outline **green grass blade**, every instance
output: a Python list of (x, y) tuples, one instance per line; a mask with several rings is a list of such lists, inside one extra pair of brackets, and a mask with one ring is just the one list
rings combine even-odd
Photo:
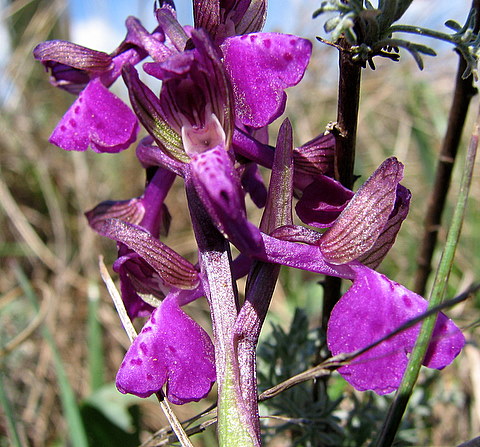
[(98, 316), (99, 312), (99, 293), (98, 284), (93, 282), (89, 284), (88, 291), (88, 321), (87, 325), (88, 329), (88, 355), (90, 378), (90, 386), (92, 391), (99, 389), (104, 385), (104, 355), (102, 342), (103, 338), (102, 329)]
[[(479, 114), (472, 135), (468, 149), (458, 197), (453, 216), (451, 225), (448, 232), (446, 244), (439, 263), (429, 299), (429, 308), (439, 305), (443, 299), (452, 267), (456, 248), (458, 243), (465, 214), (468, 196), (472, 178), (479, 138), (480, 118)], [(426, 318), (423, 323), (415, 346), (411, 354), (407, 368), (400, 386), (395, 397), (376, 443), (376, 447), (387, 447), (392, 445), (394, 439), (409, 400), (418, 377), (421, 366), (426, 353), (436, 320), (435, 314)]]
[(0, 404), (3, 408), (5, 416), (8, 431), (9, 435), (9, 440), (11, 443), (12, 447), (23, 447), (18, 432), (16, 423), (16, 419), (5, 389), (3, 378), (3, 372), (0, 376)]
[[(42, 328), (42, 334), (51, 349), (60, 392), (60, 397), (64, 413), (69, 429), (69, 437), (73, 447), (88, 447), (88, 443), (78, 404), (72, 388), (70, 384), (53, 336), (48, 327), (44, 325)], [(38, 310), (38, 299), (35, 292), (31, 286), (29, 281), (25, 274), (17, 264), (15, 271), (17, 278), (24, 292), (34, 307)]]

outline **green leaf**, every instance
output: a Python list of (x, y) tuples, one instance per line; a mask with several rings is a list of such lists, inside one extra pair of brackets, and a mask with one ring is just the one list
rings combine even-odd
[(92, 447), (100, 446), (105, 447), (137, 447), (140, 443), (139, 433), (140, 431), (140, 411), (138, 405), (132, 406), (127, 411), (131, 420), (131, 431), (124, 430), (116, 424), (111, 421), (104, 413), (94, 406), (87, 404), (81, 407), (81, 413), (86, 429), (89, 445)]
[(86, 399), (84, 401), (84, 406), (95, 409), (102, 414), (104, 418), (108, 419), (110, 424), (114, 425), (122, 431), (131, 433), (135, 431), (135, 421), (129, 409), (133, 406), (139, 404), (142, 400), (136, 396), (130, 395), (123, 395), (118, 391), (113, 383), (109, 383), (98, 389)]

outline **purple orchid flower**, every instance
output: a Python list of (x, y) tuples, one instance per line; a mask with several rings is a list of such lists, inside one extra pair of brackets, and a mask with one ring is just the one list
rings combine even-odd
[[(140, 236), (144, 239), (153, 241), (151, 251), (156, 250), (161, 253), (163, 249), (168, 250), (157, 240), (163, 228), (168, 233), (169, 219), (168, 210), (164, 204), (164, 200), (175, 178), (174, 174), (161, 168), (155, 168), (155, 172), (148, 183), (144, 193), (141, 197), (125, 201), (115, 202), (103, 202), (85, 214), (91, 227), (101, 235), (113, 238), (118, 244), (118, 257), (113, 266), (114, 270), (119, 274), (122, 297), (129, 316), (133, 318), (140, 316), (149, 316), (153, 308), (140, 297), (150, 295), (162, 300), (168, 292), (170, 286), (161, 276), (166, 267), (161, 267), (162, 261), (156, 262), (154, 253), (144, 257), (142, 253), (149, 248), (132, 249), (127, 246), (132, 242), (126, 243), (118, 237), (120, 225), (135, 225), (141, 228)], [(151, 260), (151, 262), (146, 261), (145, 257)], [(176, 286), (181, 287), (179, 282)]]
[[(353, 267), (356, 275), (352, 286), (333, 308), (328, 325), (327, 338), (329, 348), (333, 355), (357, 350), (365, 347), (391, 333), (410, 320), (426, 311), (428, 303), (425, 299), (386, 277), (360, 264)], [(412, 350), (420, 330), (420, 323), (405, 330), (356, 358), (349, 364), (340, 368), (339, 373), (356, 389), (361, 391), (372, 390), (378, 394), (386, 394), (396, 390), (399, 386), (408, 362), (408, 355)], [(431, 341), (423, 364), (430, 368), (441, 369), (450, 364), (460, 352), (465, 343), (465, 338), (457, 326), (442, 313), (439, 313)]]
[(116, 380), (117, 388), (123, 393), (131, 393), (143, 398), (159, 391), (165, 384), (167, 398), (173, 403), (178, 405), (193, 401), (198, 401), (207, 395), (216, 379), (213, 344), (206, 332), (180, 308), (197, 297), (195, 292), (175, 290), (170, 292), (158, 308), (154, 311), (142, 330), (131, 345), (117, 374)]
[[(248, 221), (240, 213), (235, 216), (237, 225), (232, 232), (229, 212), (216, 214), (217, 224), (227, 234), (230, 241), (243, 253), (265, 262), (275, 263), (352, 280), (353, 285), (335, 307), (330, 319), (327, 340), (333, 354), (360, 348), (377, 340), (379, 334), (384, 335), (425, 310), (428, 303), (423, 298), (400, 285), (389, 280), (366, 265), (376, 268), (393, 244), (400, 226), (408, 211), (409, 192), (399, 184), (403, 174), (403, 167), (396, 159), (392, 158), (385, 161), (352, 198), (325, 234), (320, 234), (307, 229), (299, 230), (291, 226), (278, 229), (269, 236), (248, 225)], [(370, 357), (362, 356), (340, 371), (353, 386), (362, 390), (371, 389), (380, 394), (388, 393), (397, 388), (405, 368), (406, 354), (411, 351), (418, 333), (418, 325), (400, 336), (386, 341), (378, 348), (371, 351), (376, 361), (362, 363)], [(465, 340), (460, 330), (443, 313), (439, 316), (425, 365), (434, 368), (442, 368), (451, 363), (463, 347)], [(214, 207), (215, 196), (201, 192), (200, 196), (207, 208)], [(386, 352), (399, 355), (399, 345), (405, 361), (393, 363), (391, 357), (381, 356)], [(363, 318), (349, 318), (361, 306)], [(228, 198), (233, 204), (234, 197), (220, 192), (223, 202)], [(394, 307), (396, 312), (381, 312), (380, 302), (384, 308)], [(345, 302), (352, 303), (351, 310), (347, 312)], [(365, 335), (358, 341), (357, 334), (362, 331)], [(297, 244), (301, 241), (310, 245)], [(367, 265), (359, 264), (362, 259)], [(237, 224), (243, 217), (243, 224)], [(258, 243), (259, 236), (263, 242)]]
[[(129, 349), (117, 375), (117, 387), (121, 392), (146, 397), (161, 390), (163, 386), (167, 385), (167, 396), (172, 403), (179, 404), (200, 400), (207, 395), (215, 381), (215, 366), (212, 342), (204, 330), (179, 308), (204, 295), (202, 285), (196, 268), (179, 255), (146, 232), (143, 228), (117, 219), (106, 219), (98, 232), (120, 243), (120, 254), (123, 247), (128, 249), (128, 255), (122, 256), (117, 260), (122, 286), (122, 298), (129, 306), (129, 315), (140, 316), (151, 310), (151, 316)], [(143, 300), (132, 300), (132, 295), (137, 296), (142, 293), (154, 293), (158, 298), (163, 291), (165, 297), (156, 309), (140, 305)]]
[(136, 139), (139, 128), (136, 117), (122, 101), (107, 89), (120, 75), (123, 66), (127, 64), (135, 65), (149, 54), (154, 60), (163, 60), (173, 52), (164, 44), (165, 36), (159, 29), (149, 34), (136, 18), (131, 17), (126, 20), (127, 36), (118, 48), (110, 54), (93, 50), (65, 41), (51, 41), (40, 44), (34, 49), (34, 55), (51, 73), (51, 81), (53, 85), (79, 95), (78, 99), (71, 106), (55, 129), (50, 138), (50, 142), (66, 150), (84, 151), (90, 146), (94, 151), (114, 153), (128, 148)]
[[(117, 375), (117, 387), (123, 393), (131, 393), (143, 398), (159, 391), (166, 385), (168, 399), (176, 405), (199, 400), (207, 395), (215, 380), (214, 354), (212, 342), (203, 329), (179, 308), (204, 295), (197, 270), (193, 265), (158, 240), (161, 228), (165, 226), (165, 219), (168, 213), (164, 205), (164, 200), (175, 178), (175, 174), (162, 168), (155, 168), (155, 172), (149, 182), (142, 197), (122, 202), (105, 202), (86, 213), (90, 225), (100, 234), (118, 242), (119, 256), (113, 268), (119, 273), (123, 301), (130, 317), (151, 316), (129, 349)], [(144, 301), (145, 295), (152, 295), (162, 301), (156, 309)]]
[(195, 0), (193, 3), (193, 11), (195, 27), (205, 29), (216, 43), (222, 43), (227, 37), (252, 33), (261, 31), (265, 22), (266, 16), (266, 0), (242, 0), (238, 1), (226, 0)]
[(139, 128), (136, 117), (122, 101), (108, 90), (108, 86), (112, 83), (119, 74), (118, 66), (123, 64), (128, 60), (136, 62), (140, 59), (138, 52), (131, 50), (115, 57), (67, 42), (61, 41), (52, 41), (40, 44), (34, 49), (34, 54), (52, 73), (52, 83), (73, 93), (79, 93), (79, 96), (68, 110), (51, 135), (49, 141), (66, 150), (85, 151), (90, 146), (95, 152), (118, 152), (127, 148), (135, 141)]

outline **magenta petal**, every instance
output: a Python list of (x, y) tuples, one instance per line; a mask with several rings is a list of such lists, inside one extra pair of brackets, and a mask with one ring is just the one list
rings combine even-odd
[(256, 251), (261, 245), (261, 237), (259, 229), (247, 220), (244, 197), (239, 178), (230, 156), (222, 147), (218, 146), (205, 152), (192, 156), (190, 164), (190, 172), (193, 183), (199, 197), (217, 228), (224, 233), (233, 244), (241, 251)]
[(89, 83), (63, 117), (51, 135), (50, 142), (66, 150), (84, 151), (90, 146), (94, 151), (115, 153), (127, 148), (135, 141), (139, 127), (135, 115), (121, 100), (110, 92), (97, 78)]
[(129, 277), (127, 267), (119, 269), (120, 284), (122, 300), (129, 316), (132, 319), (139, 317), (148, 317), (154, 309), (151, 305), (142, 300), (135, 289), (134, 285)]
[(241, 183), (245, 191), (249, 193), (252, 200), (257, 207), (260, 208), (264, 207), (266, 202), (267, 196), (267, 191), (265, 185), (264, 185), (262, 176), (258, 168), (258, 165), (254, 163), (246, 163), (243, 167), (243, 171), (241, 174)]
[(327, 176), (321, 175), (305, 188), (302, 196), (295, 207), (297, 215), (305, 224), (322, 228), (331, 226), (346, 206), (353, 196), (353, 192), (345, 187), (339, 182)]
[(198, 401), (207, 395), (216, 378), (214, 362), (214, 348), (206, 332), (193, 320), (181, 310), (174, 296), (170, 295), (163, 302), (160, 307), (156, 309), (135, 340), (128, 351), (117, 374), (116, 383), (120, 392), (134, 394), (140, 397), (147, 397), (161, 390), (163, 386), (167, 384), (167, 397), (172, 403), (183, 404), (192, 401)]
[[(333, 309), (328, 326), (327, 335), (328, 345), (333, 355), (350, 352), (367, 346), (390, 333), (411, 319), (426, 311), (428, 302), (420, 296), (367, 267), (359, 266), (351, 267), (356, 270), (357, 276), (352, 286)], [(390, 393), (398, 388), (408, 361), (407, 355), (413, 349), (420, 327), (420, 323), (387, 340), (353, 360), (350, 364), (339, 369), (340, 374), (356, 389), (361, 391), (372, 390), (379, 394)], [(461, 350), (465, 342), (464, 336), (455, 324), (440, 312), (434, 331), (431, 344), (424, 365), (439, 369), (451, 363)]]
[(309, 41), (292, 35), (273, 33), (257, 33), (227, 38), (222, 45), (224, 56), (224, 64), (233, 84), (237, 116), (243, 124), (254, 127), (261, 127), (269, 124), (283, 113), (286, 101), (285, 89), (295, 85), (301, 80), (309, 61), (312, 46)]

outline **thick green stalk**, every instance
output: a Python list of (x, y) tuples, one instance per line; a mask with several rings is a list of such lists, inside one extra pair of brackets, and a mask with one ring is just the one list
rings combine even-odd
[(228, 242), (220, 232), (216, 229), (196, 192), (192, 180), (186, 177), (186, 188), (192, 223), (199, 250), (199, 263), (204, 277), (203, 286), (210, 308), (215, 349), (215, 358), (218, 392), (218, 423), (217, 428), (220, 447), (259, 447), (261, 443), (258, 427), (258, 415), (251, 414), (243, 399), (240, 387), (239, 373), (240, 368), (234, 347), (233, 337), (238, 308), (238, 300), (236, 286), (231, 273), (231, 256)]
[[(429, 309), (438, 305), (442, 302), (447, 285), (449, 276), (453, 263), (455, 251), (458, 243), (465, 214), (468, 196), (472, 178), (479, 138), (480, 118), (479, 113), (468, 149), (458, 198), (445, 246), (436, 274), (429, 300)], [(408, 365), (401, 384), (398, 390), (376, 443), (376, 447), (387, 447), (392, 445), (397, 431), (416, 382), (436, 322), (436, 315), (431, 315), (424, 320), (415, 346), (411, 354)]]

